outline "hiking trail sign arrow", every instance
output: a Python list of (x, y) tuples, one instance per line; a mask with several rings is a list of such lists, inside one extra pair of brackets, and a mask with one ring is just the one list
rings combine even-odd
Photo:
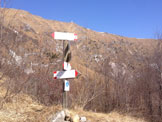
[(57, 71), (53, 73), (54, 75), (53, 74), (54, 79), (69, 79), (76, 78), (78, 74), (79, 73), (75, 70), (68, 70), (66, 71)]
[(77, 40), (77, 34), (72, 33), (58, 32), (54, 32), (53, 34), (52, 32), (52, 37), (56, 40), (62, 40), (75, 41)]

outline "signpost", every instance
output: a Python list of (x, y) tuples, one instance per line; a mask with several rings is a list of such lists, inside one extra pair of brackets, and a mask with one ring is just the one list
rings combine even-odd
[(69, 79), (76, 78), (76, 77), (78, 73), (76, 70), (69, 70), (65, 71), (57, 71), (53, 73), (54, 75), (54, 79)]
[(63, 82), (63, 108), (67, 108), (67, 102), (68, 104), (67, 95), (67, 91), (71, 90), (70, 89), (70, 84), (68, 80), (66, 79), (69, 79), (76, 78), (78, 74), (79, 73), (75, 70), (72, 70), (71, 67), (70, 63), (69, 63), (71, 59), (71, 56), (70, 45), (68, 41), (76, 41), (77, 39), (77, 34), (72, 33), (58, 32), (54, 32), (53, 34), (52, 32), (52, 37), (56, 40), (63, 40), (63, 71), (56, 71), (52, 73), (54, 74), (53, 77), (55, 79), (64, 79)]

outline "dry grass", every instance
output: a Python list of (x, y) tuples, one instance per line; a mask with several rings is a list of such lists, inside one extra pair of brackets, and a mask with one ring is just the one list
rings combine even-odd
[[(8, 99), (3, 103), (3, 107), (0, 110), (0, 122), (44, 122), (49, 120), (50, 115), (52, 115), (58, 111), (62, 109), (61, 108), (60, 106), (51, 106), (49, 107), (39, 104), (39, 102), (35, 100), (34, 101), (32, 97), (22, 93), (21, 93), (19, 94), (18, 94), (14, 97)], [(3, 99), (7, 91), (5, 90), (7, 89), (2, 86), (0, 88), (0, 97), (1, 101), (5, 100)], [(4, 82), (6, 81), (2, 80), (0, 82)]]
[(49, 120), (50, 115), (52, 115), (57, 111), (61, 110), (61, 107), (59, 106), (53, 106), (47, 107), (36, 102), (31, 99), (32, 98), (28, 96), (23, 94), (19, 94), (19, 95), (15, 97), (10, 101), (5, 102), (3, 107), (0, 111), (0, 122), (28, 122), (26, 121), (35, 122), (44, 122)]
[(127, 115), (121, 114), (117, 112), (113, 111), (113, 112), (107, 114), (101, 113), (90, 112), (84, 111), (80, 109), (76, 109), (78, 110), (72, 110), (70, 111), (74, 114), (77, 114), (81, 116), (85, 116), (90, 122), (145, 122), (147, 121), (143, 119), (145, 118), (138, 118)]
[[(61, 106), (52, 106), (48, 107), (40, 104), (36, 101), (33, 100), (30, 96), (23, 94), (18, 94), (18, 95), (11, 99), (5, 102), (2, 109), (0, 111), (0, 122), (41, 122), (47, 122), (57, 111), (61, 111)], [(72, 115), (76, 115), (77, 114), (80, 116), (84, 116), (91, 122), (147, 122), (143, 119), (133, 117), (126, 115), (119, 114), (118, 112), (112, 112), (108, 114), (99, 113), (83, 111), (82, 109), (77, 109), (73, 110), (69, 110)], [(4, 88), (2, 89), (1, 87), (1, 97), (3, 92), (4, 93), (5, 93), (5, 89)]]
[[(54, 106), (46, 106), (41, 104), (40, 105), (38, 101), (32, 99), (34, 98), (34, 97), (26, 95), (26, 94), (21, 93), (17, 95), (16, 96), (6, 100), (3, 105), (3, 107), (0, 111), (0, 122), (48, 122), (56, 112), (61, 111), (62, 107), (53, 105)], [(84, 116), (91, 122), (147, 122), (143, 119), (134, 117), (124, 114), (121, 114), (115, 111), (107, 114), (84, 111), (81, 109), (77, 108), (69, 111), (72, 116), (74, 116), (77, 114), (80, 116)], [(6, 90), (2, 85), (0, 88), (0, 96), (1, 100), (2, 100), (6, 92)], [(6, 81), (6, 77), (4, 77), (0, 82), (2, 83)]]

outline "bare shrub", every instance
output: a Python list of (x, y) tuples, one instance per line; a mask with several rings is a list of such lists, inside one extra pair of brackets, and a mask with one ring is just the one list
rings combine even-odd
[(80, 81), (76, 81), (72, 82), (72, 86), (71, 90), (70, 99), (72, 99), (72, 107), (78, 107), (84, 109), (86, 109), (91, 103), (93, 101), (98, 97), (102, 95), (104, 91), (103, 90), (103, 85), (101, 79), (96, 75), (94, 79), (90, 79), (87, 77), (82, 77)]

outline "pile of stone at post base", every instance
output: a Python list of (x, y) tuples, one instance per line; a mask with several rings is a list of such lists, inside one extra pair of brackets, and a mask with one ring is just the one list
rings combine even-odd
[(61, 111), (56, 113), (55, 115), (51, 117), (50, 122), (89, 122), (91, 121), (87, 121), (86, 117), (79, 117), (79, 115), (75, 114), (77, 115), (71, 115), (69, 111), (65, 110), (66, 111)]

